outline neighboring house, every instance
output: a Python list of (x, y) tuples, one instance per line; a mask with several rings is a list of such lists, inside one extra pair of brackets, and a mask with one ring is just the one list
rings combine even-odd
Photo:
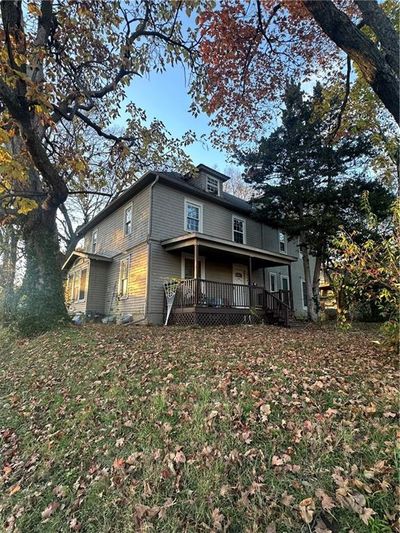
[(230, 178), (204, 165), (199, 165), (193, 176), (170, 172), (149, 172), (113, 201), (80, 230), (80, 236), (84, 238), (84, 249), (70, 254), (62, 268), (68, 270), (67, 297), (70, 313), (82, 312), (93, 315), (132, 316), (135, 322), (162, 324), (165, 316), (164, 283), (171, 279), (180, 280), (170, 323), (234, 323), (263, 318), (286, 324), (291, 308), (297, 317), (306, 317), (306, 306), (302, 263), (295, 240), (289, 241), (283, 233), (257, 221), (250, 203), (223, 192), (223, 184)]

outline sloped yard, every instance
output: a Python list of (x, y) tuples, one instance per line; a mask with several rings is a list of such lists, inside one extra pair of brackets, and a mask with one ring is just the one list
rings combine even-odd
[(14, 342), (0, 335), (1, 404), (0, 409), (2, 476), (0, 507), (4, 531), (39, 532), (226, 531), (271, 532), (383, 532), (395, 530), (396, 479), (395, 474), (396, 393), (397, 379), (394, 362), (380, 353), (373, 334), (363, 330), (343, 332), (332, 329), (287, 330), (264, 326), (199, 329), (96, 326), (85, 326), (48, 334), (34, 340)]

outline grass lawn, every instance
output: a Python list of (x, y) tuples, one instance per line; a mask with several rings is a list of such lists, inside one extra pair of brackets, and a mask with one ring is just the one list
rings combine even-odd
[(0, 492), (1, 531), (40, 532), (226, 531), (267, 532), (395, 532), (396, 488), (397, 373), (395, 361), (382, 354), (374, 341), (376, 333), (366, 330), (337, 331), (333, 328), (290, 330), (266, 326), (195, 329), (103, 326), (89, 325), (81, 328), (71, 327), (30, 340), (15, 341), (0, 332), (0, 413), (2, 486)]

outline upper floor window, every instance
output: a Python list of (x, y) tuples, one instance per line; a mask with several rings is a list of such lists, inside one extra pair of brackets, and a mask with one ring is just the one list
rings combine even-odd
[(284, 233), (280, 231), (279, 234), (279, 251), (282, 253), (287, 253), (287, 242), (285, 233)]
[(246, 240), (245, 235), (245, 229), (246, 225), (245, 220), (238, 217), (233, 216), (232, 220), (232, 224), (233, 240), (234, 242), (242, 244), (245, 244)]
[(124, 235), (127, 236), (131, 234), (132, 230), (132, 205), (129, 205), (124, 211)]
[(213, 177), (207, 175), (206, 180), (206, 191), (211, 193), (214, 194), (219, 195), (219, 184), (220, 186), (219, 180)]
[(191, 202), (186, 200), (185, 203), (185, 231), (196, 232), (202, 232), (202, 205)]
[(93, 253), (96, 253), (97, 249), (97, 243), (98, 231), (97, 229), (92, 232), (91, 248), (91, 252)]
[(128, 295), (128, 289), (129, 267), (129, 257), (122, 259), (121, 258), (120, 265), (119, 289), (120, 296), (123, 297), (127, 297)]

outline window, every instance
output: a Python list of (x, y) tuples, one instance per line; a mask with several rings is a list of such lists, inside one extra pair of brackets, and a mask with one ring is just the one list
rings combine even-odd
[[(186, 279), (194, 279), (194, 259), (192, 255), (182, 254), (181, 278)], [(202, 279), (206, 278), (205, 277), (205, 264), (204, 257), (200, 257), (198, 263), (198, 277)]]
[(92, 253), (96, 253), (97, 246), (97, 242), (98, 230), (96, 229), (97, 230), (93, 230), (92, 235), (91, 247), (91, 251)]
[(282, 276), (281, 279), (281, 289), (285, 291), (288, 291), (290, 289), (289, 282), (289, 277), (287, 276)]
[(234, 216), (232, 220), (233, 241), (237, 243), (245, 244), (246, 241), (245, 236), (245, 227), (246, 225), (245, 220)]
[(303, 307), (306, 308), (307, 308), (308, 299), (307, 298), (307, 288), (306, 283), (303, 279), (302, 281), (302, 293)]
[(71, 302), (73, 298), (73, 282), (74, 278), (73, 274), (69, 274), (67, 279), (66, 294), (66, 300), (67, 302)]
[(124, 235), (127, 236), (131, 234), (132, 230), (132, 205), (131, 205), (124, 209)]
[(124, 298), (128, 296), (128, 288), (129, 266), (129, 258), (125, 258), (120, 261), (120, 271), (119, 288), (119, 292), (120, 296)]
[(219, 180), (215, 178), (208, 176), (207, 175), (206, 182), (206, 191), (211, 193), (214, 194), (219, 195)]
[(270, 275), (270, 292), (276, 292), (277, 290), (277, 274), (271, 272)]
[(279, 234), (279, 251), (282, 253), (286, 253), (286, 234), (280, 231)]
[(202, 205), (187, 201), (185, 201), (185, 230), (192, 232), (202, 232)]
[(86, 268), (81, 270), (80, 274), (79, 289), (79, 300), (84, 300), (86, 296), (86, 292), (87, 274), (87, 270)]
[(73, 300), (74, 302), (78, 301), (79, 297), (79, 272), (75, 272), (73, 276), (73, 292), (72, 290)]

